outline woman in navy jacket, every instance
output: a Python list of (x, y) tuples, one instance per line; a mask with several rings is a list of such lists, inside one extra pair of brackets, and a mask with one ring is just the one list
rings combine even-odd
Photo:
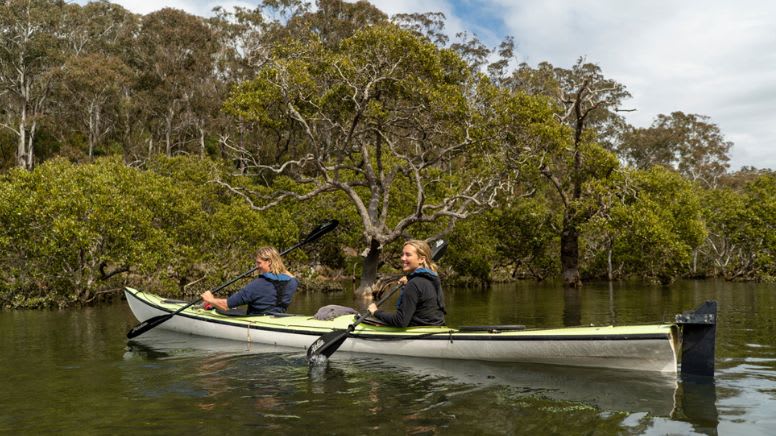
[(281, 313), (286, 312), (299, 283), (286, 268), (277, 250), (272, 247), (261, 247), (256, 254), (256, 264), (259, 276), (237, 292), (227, 298), (216, 298), (211, 291), (207, 291), (201, 295), (202, 300), (206, 303), (225, 311), (243, 305), (247, 305), (247, 314), (251, 315), (271, 313)]
[(431, 257), (431, 249), (425, 241), (417, 240), (410, 240), (404, 244), (401, 258), (403, 272), (408, 275), (400, 280), (407, 281), (398, 300), (396, 312), (391, 313), (380, 310), (374, 302), (369, 305), (368, 310), (375, 318), (387, 325), (398, 327), (433, 325), (445, 325), (445, 316), (444, 298), (439, 277), (436, 272), (437, 268)]

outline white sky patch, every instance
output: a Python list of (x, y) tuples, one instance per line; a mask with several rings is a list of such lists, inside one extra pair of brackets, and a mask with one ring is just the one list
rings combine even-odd
[(638, 110), (626, 114), (628, 121), (638, 127), (648, 127), (657, 115), (677, 111), (707, 115), (734, 145), (731, 151), (731, 166), (734, 170), (744, 166), (776, 169), (776, 62), (776, 4), (745, 0), (737, 2), (684, 0), (680, 2), (665, 0), (650, 1), (636, 0), (625, 2), (610, 0), (522, 0), (518, 2), (493, 0), (501, 5), (503, 22), (509, 32), (515, 36), (519, 56), (531, 66), (546, 60), (556, 66), (568, 68), (581, 56), (601, 67), (604, 75), (625, 85), (633, 96), (624, 106)]
[[(776, 169), (776, 47), (776, 3), (753, 0), (726, 1), (722, 0), (519, 0), (370, 0), (373, 4), (390, 16), (402, 12), (443, 12), (447, 18), (446, 31), (453, 38), (456, 33), (464, 31), (475, 34), (492, 49), (507, 35), (515, 36), (518, 60), (533, 66), (545, 60), (558, 67), (569, 68), (580, 56), (600, 66), (604, 75), (625, 85), (633, 97), (623, 105), (637, 111), (625, 113), (628, 121), (638, 127), (648, 127), (657, 115), (679, 111), (709, 116), (734, 145), (731, 151), (732, 170), (745, 166)], [(146, 14), (169, 6), (202, 16), (210, 16), (213, 7), (220, 5), (229, 11), (234, 4), (254, 9), (259, 2), (192, 0), (115, 0), (134, 13)], [(456, 17), (454, 4), (477, 8), (482, 14)]]

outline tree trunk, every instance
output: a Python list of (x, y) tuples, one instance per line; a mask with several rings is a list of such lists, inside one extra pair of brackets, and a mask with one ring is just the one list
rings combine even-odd
[(174, 115), (173, 107), (170, 108), (165, 119), (165, 138), (166, 156), (172, 156), (172, 127)]
[(37, 129), (37, 122), (34, 117), (29, 133), (27, 137), (27, 143), (26, 152), (27, 164), (26, 168), (29, 170), (32, 170), (34, 165), (34, 151), (33, 147), (35, 134)]
[(202, 157), (205, 157), (206, 155), (205, 134), (205, 129), (201, 126), (199, 127), (200, 139), (200, 153)]
[(88, 151), (88, 155), (89, 159), (92, 159), (94, 155), (94, 145), (96, 141), (96, 136), (95, 132), (96, 126), (96, 116), (93, 101), (89, 106), (89, 124)]
[(371, 288), (371, 287), (375, 282), (377, 278), (377, 273), (379, 265), (381, 250), (379, 242), (373, 238), (372, 240), (367, 255), (364, 259), (363, 264), (363, 268), (359, 287), (355, 293), (359, 295), (365, 295)]
[(20, 167), (29, 169), (26, 164), (27, 163), (26, 152), (26, 107), (22, 107), (20, 119), (19, 124), (19, 136), (17, 150), (17, 165)]
[(564, 227), (561, 233), (560, 244), (560, 253), (564, 285), (570, 287), (581, 287), (581, 282), (578, 269), (579, 257), (579, 232), (576, 227), (568, 223), (564, 223)]

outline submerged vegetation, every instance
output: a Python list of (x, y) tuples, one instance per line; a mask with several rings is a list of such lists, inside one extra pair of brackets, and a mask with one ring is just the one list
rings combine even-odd
[(730, 143), (707, 116), (677, 112), (658, 116), (648, 129), (629, 126), (619, 112), (629, 96), (626, 86), (605, 77), (599, 67), (580, 58), (569, 70), (545, 63), (515, 66), (512, 38), (491, 50), (469, 34), (449, 40), (441, 13), (387, 15), (367, 3), (319, 0), (315, 8), (301, 0), (265, 1), (257, 9), (217, 9), (210, 19), (169, 8), (139, 16), (105, 0), (81, 6), (54, 0), (8, 0), (0, 8), (0, 307), (61, 307), (98, 301), (126, 285), (162, 289), (172, 295), (192, 294), (214, 286), (247, 268), (257, 245), (290, 246), (325, 217), (341, 221), (339, 231), (288, 259), (308, 287), (323, 277), (360, 277), (360, 292), (366, 292), (380, 271), (392, 270), (402, 239), (445, 236), (452, 242), (443, 266), (449, 282), (481, 284), (496, 280), (561, 278), (567, 285), (578, 286), (585, 280), (637, 277), (667, 284), (680, 277), (721, 277), (728, 280), (775, 280), (776, 173), (750, 168), (728, 172)]

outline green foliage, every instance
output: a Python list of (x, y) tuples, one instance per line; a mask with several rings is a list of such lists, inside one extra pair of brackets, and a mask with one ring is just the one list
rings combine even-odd
[(761, 280), (772, 281), (776, 275), (774, 264), (774, 253), (776, 253), (776, 238), (773, 233), (776, 226), (776, 177), (772, 174), (763, 174), (748, 180), (738, 191), (727, 188), (703, 191), (703, 214), (710, 232), (701, 250), (701, 266), (707, 269), (710, 275), (720, 275), (729, 280)]
[(160, 158), (149, 163), (149, 169), (144, 171), (128, 167), (116, 159), (99, 159), (92, 164), (75, 165), (63, 160), (52, 160), (30, 172), (19, 170), (12, 171), (0, 185), (0, 244), (4, 306), (41, 304), (61, 306), (92, 301), (102, 292), (129, 283), (157, 288), (168, 294), (181, 293), (189, 284), (198, 283), (190, 291), (213, 285), (251, 265), (253, 252), (260, 245), (289, 246), (298, 240), (300, 231), (287, 211), (279, 209), (270, 213), (259, 214), (242, 203), (222, 194), (216, 184), (207, 183), (211, 175), (220, 170), (208, 161), (189, 158)]
[[(53, 160), (30, 172), (14, 170), (3, 185), (0, 197), (0, 209), (3, 234), (1, 241), (3, 256), (2, 281), (12, 290), (25, 292), (28, 298), (47, 297), (62, 305), (93, 298), (98, 279), (113, 271), (131, 266), (138, 272), (150, 272), (156, 269), (161, 259), (172, 256), (173, 244), (158, 225), (153, 225), (156, 210), (166, 199), (164, 186), (144, 186), (133, 170), (114, 160), (101, 161), (99, 165), (75, 166), (63, 160)], [(53, 291), (57, 296), (46, 295)]]
[(511, 206), (494, 210), (490, 215), (491, 219), (489, 227), (495, 237), (497, 250), (505, 266), (510, 266), (512, 270), (512, 277), (527, 277), (542, 280), (557, 273), (559, 268), (557, 257), (558, 249), (558, 232), (560, 217), (551, 207), (546, 198), (538, 196), (526, 199)]
[[(597, 195), (602, 205), (601, 211), (583, 227), (586, 274), (594, 276), (604, 276), (611, 274), (619, 277), (637, 275), (664, 283), (669, 283), (689, 269), (693, 252), (703, 241), (706, 236), (706, 230), (701, 215), (701, 206), (698, 192), (693, 185), (674, 172), (657, 167), (647, 171), (623, 170), (609, 188), (601, 187)], [(609, 255), (613, 264), (612, 271), (607, 271)]]
[(445, 267), (451, 269), (453, 274), (447, 276), (448, 283), (465, 284), (472, 282), (477, 285), (486, 286), (491, 282), (491, 272), (497, 257), (497, 248), (498, 244), (496, 232), (489, 231), (490, 227), (487, 224), (487, 216), (483, 215), (465, 221), (458, 224), (450, 236), (448, 250), (444, 260)]

